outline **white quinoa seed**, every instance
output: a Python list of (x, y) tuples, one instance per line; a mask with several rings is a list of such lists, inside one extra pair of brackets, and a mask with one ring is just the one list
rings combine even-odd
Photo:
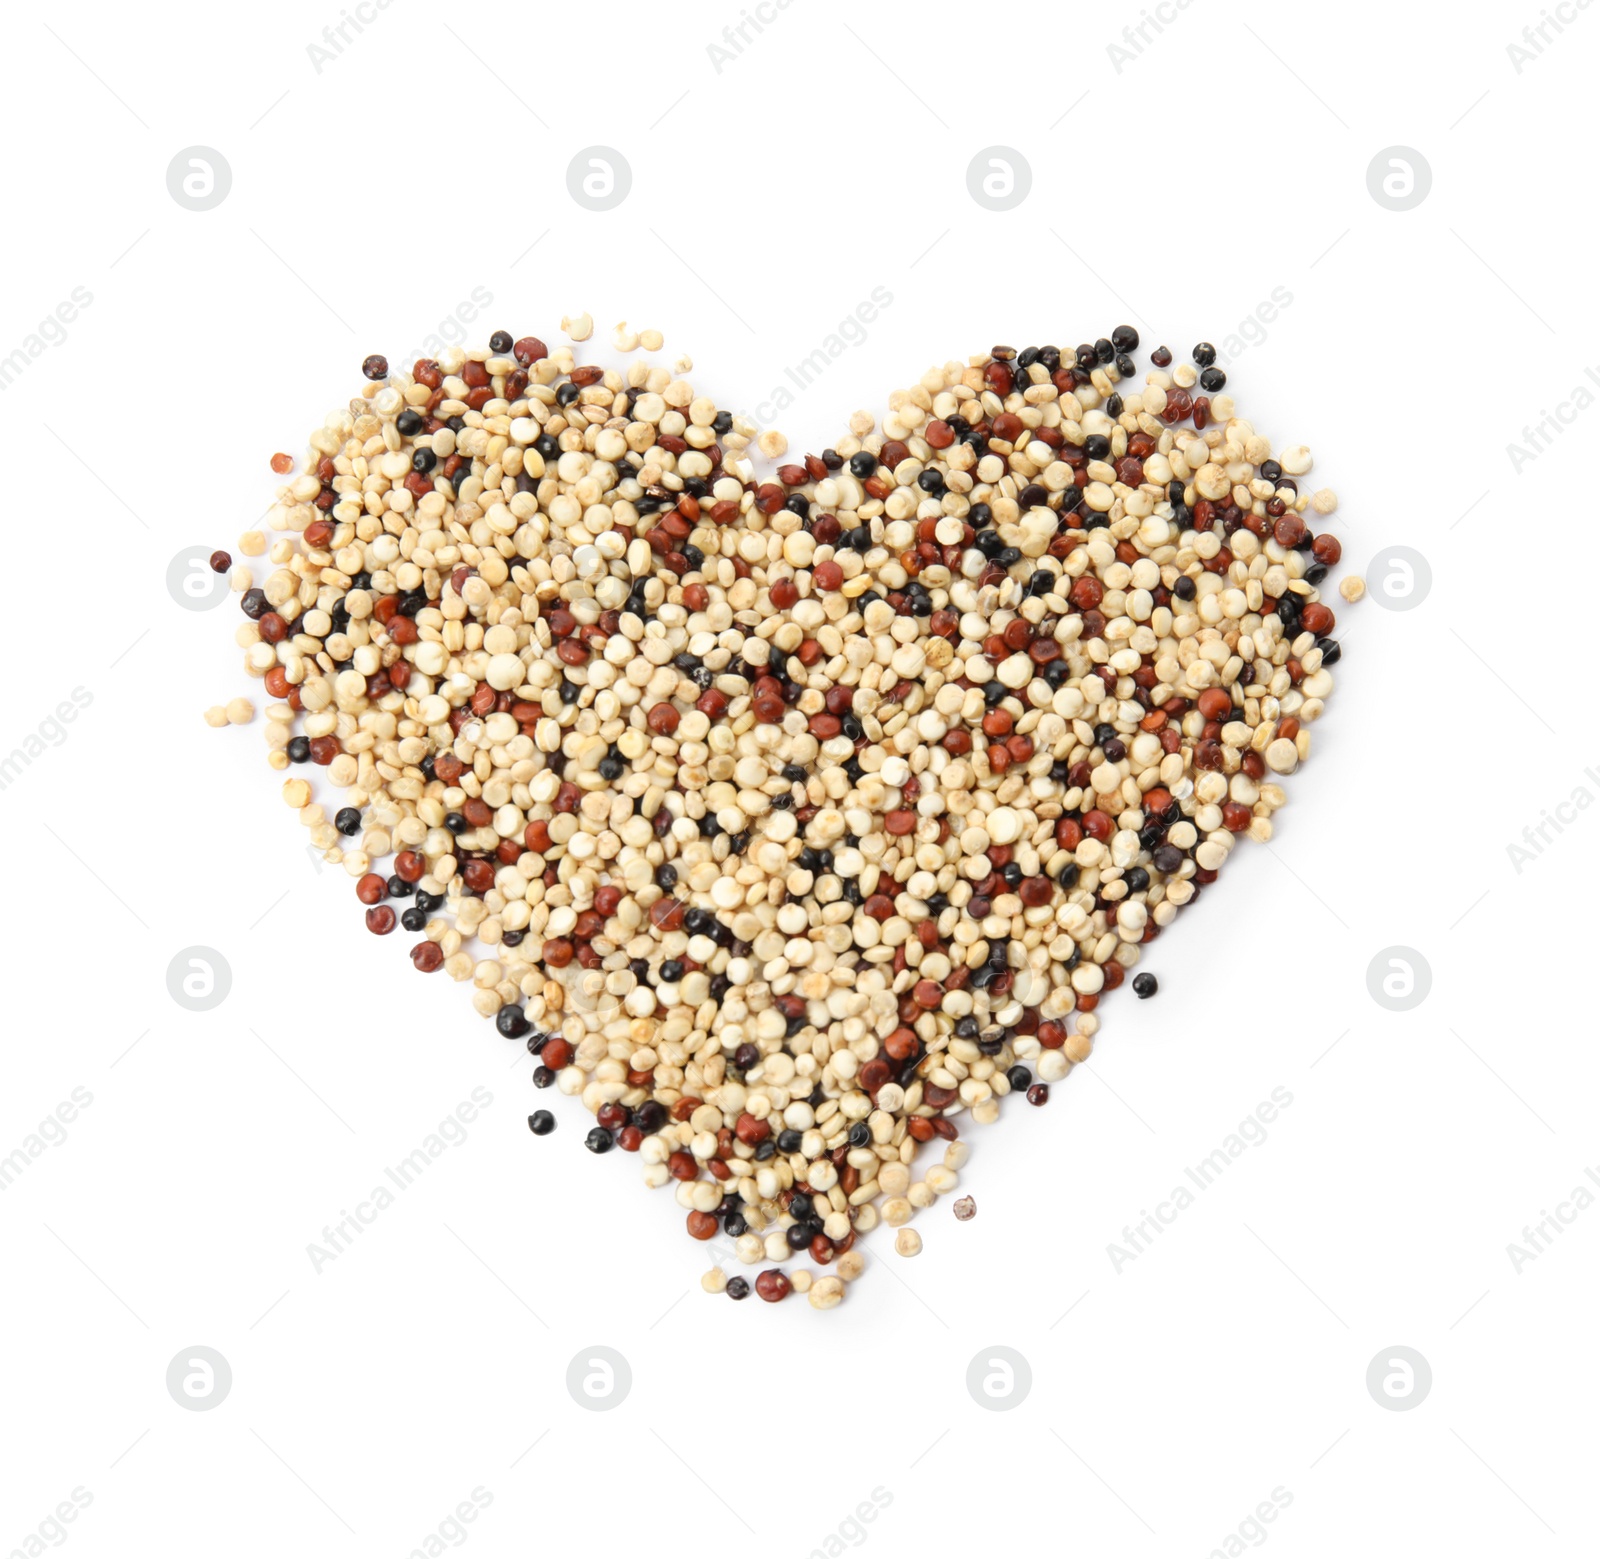
[(826, 1310), (837, 1306), (842, 1300), (844, 1292), (844, 1282), (837, 1276), (822, 1276), (810, 1282), (808, 1296), (811, 1307), (818, 1310)]

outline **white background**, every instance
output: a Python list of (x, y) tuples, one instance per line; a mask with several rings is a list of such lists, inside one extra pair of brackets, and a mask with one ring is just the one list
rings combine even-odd
[[(874, 1488), (893, 1497), (863, 1534), (876, 1553), (977, 1552), (997, 1539), (1124, 1556), (1210, 1554), (1277, 1488), (1293, 1501), (1252, 1537), (1279, 1554), (1593, 1552), (1596, 1209), (1518, 1274), (1505, 1249), (1597, 1166), (1591, 890), (1600, 826), (1587, 812), (1518, 873), (1506, 848), (1600, 766), (1592, 701), (1590, 412), (1518, 475), (1505, 447), (1599, 362), (1586, 162), (1600, 17), (1585, 11), (1519, 74), (1506, 54), (1537, 6), (1299, 8), (1198, 0), (1118, 72), (1106, 52), (1137, 7), (865, 8), (798, 0), (719, 73), (706, 50), (739, 7), (387, 7), (319, 74), (306, 51), (340, 10), (327, 4), (34, 8), (13, 21), (4, 107), (9, 209), (0, 355), (80, 285), (93, 304), (0, 395), (11, 458), (2, 745), (9, 752), (80, 686), (91, 706), (5, 791), (7, 1032), (0, 1058), (0, 1157), (81, 1086), (94, 1101), (1, 1195), (0, 1553), (21, 1545), (79, 1485), (93, 1501), (59, 1536), (76, 1555), (408, 1555), (478, 1488), (492, 1499), (463, 1534), (470, 1551), (823, 1552)], [(1242, 847), (1215, 889), (1149, 952), (1160, 997), (1110, 999), (1096, 1053), (1039, 1112), (1015, 1102), (973, 1140), (971, 1224), (932, 1208), (917, 1261), (867, 1238), (868, 1273), (833, 1313), (702, 1295), (707, 1255), (624, 1155), (590, 1159), (576, 1102), (533, 1093), (528, 1058), (471, 1013), (467, 990), (411, 973), (403, 937), (370, 938), (344, 873), (312, 864), (255, 728), (207, 730), (200, 711), (245, 691), (232, 600), (208, 615), (179, 609), (164, 582), (179, 549), (230, 547), (272, 500), (268, 463), (356, 390), (367, 352), (405, 353), (480, 286), (495, 300), (475, 328), (557, 337), (563, 312), (616, 321), (658, 327), (723, 404), (750, 409), (878, 285), (894, 302), (780, 422), (803, 451), (933, 363), (1002, 342), (1076, 344), (1128, 319), (1151, 345), (1225, 339), (1278, 287), (1293, 301), (1229, 371), (1240, 409), (1280, 445), (1310, 442), (1352, 568), (1397, 542), (1429, 559), (1434, 589), (1417, 610), (1341, 609), (1339, 684), (1270, 847)], [(305, 1248), (480, 1085), (494, 1097), (457, 1146), (320, 1275)], [(1293, 1094), (1268, 1136), (1120, 1273), (1106, 1250), (1278, 1086)], [(194, 943), (221, 950), (233, 970), (228, 1000), (197, 1016), (168, 997), (168, 961)], [(594, 1344), (627, 1357), (633, 1389), (612, 1413), (582, 1412), (564, 1386), (569, 1360)], [(164, 1387), (169, 1360), (198, 1344), (227, 1357), (234, 1385), (214, 1411), (183, 1412)], [(1368, 1361), (1399, 1344), (1426, 1356), (1434, 1385), (1414, 1411), (1385, 1412), (1366, 1391)], [(633, 191), (603, 215), (568, 197), (567, 163), (595, 142), (625, 153)], [(233, 170), (228, 199), (198, 214), (168, 196), (167, 164), (192, 144), (219, 150)], [(1031, 163), (1028, 200), (995, 214), (968, 196), (968, 161), (999, 142)], [(1024, 1355), (1033, 1386), (1009, 1412), (985, 1411), (966, 1390), (968, 1362), (996, 1345)], [(1368, 995), (1368, 963), (1392, 944), (1423, 954), (1432, 992), (1398, 1015)], [(1399, 143), (1432, 166), (1429, 198), (1395, 213), (1368, 195), (1368, 163)], [(523, 1124), (535, 1102), (558, 1108), (558, 1132), (536, 1141)]]

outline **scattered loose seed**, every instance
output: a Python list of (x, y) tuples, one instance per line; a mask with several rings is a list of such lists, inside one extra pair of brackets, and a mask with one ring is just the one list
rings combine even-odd
[(647, 329), (640, 333), (639, 342), (643, 349), (650, 352), (656, 352), (661, 350), (664, 344), (664, 336), (659, 330)]
[(226, 726), (229, 722), (227, 709), (220, 705), (213, 705), (204, 712), (204, 719), (207, 725), (213, 728), (220, 728)]
[(808, 1300), (812, 1308), (819, 1310), (826, 1310), (837, 1306), (843, 1298), (844, 1284), (838, 1276), (825, 1276), (817, 1279), (810, 1285)]
[(593, 332), (593, 319), (589, 313), (585, 312), (574, 316), (562, 316), (561, 327), (564, 333), (574, 342), (582, 342), (588, 340)]
[(1363, 577), (1358, 575), (1349, 575), (1342, 580), (1339, 587), (1341, 597), (1347, 602), (1353, 604), (1363, 598), (1366, 592), (1366, 585)]
[(957, 1220), (962, 1221), (969, 1221), (976, 1215), (976, 1202), (971, 1196), (963, 1196), (954, 1202), (952, 1210)]
[(760, 1273), (755, 1282), (755, 1289), (758, 1297), (770, 1303), (776, 1303), (787, 1297), (792, 1288), (791, 1279), (780, 1269), (770, 1269)]
[(254, 719), (255, 713), (254, 705), (248, 700), (242, 697), (236, 697), (227, 704), (225, 711), (227, 722), (233, 725), (247, 725)]
[(906, 1227), (900, 1229), (896, 1235), (895, 1244), (896, 1253), (903, 1257), (913, 1257), (921, 1253), (922, 1241), (920, 1234), (914, 1229)]

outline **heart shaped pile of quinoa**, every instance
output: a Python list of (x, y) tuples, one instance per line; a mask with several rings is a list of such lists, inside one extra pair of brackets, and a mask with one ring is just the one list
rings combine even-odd
[[(1126, 325), (1093, 344), (993, 349), (934, 368), (820, 452), (786, 460), (787, 445), (643, 358), (607, 369), (509, 333), (396, 370), (369, 357), (364, 391), (313, 431), (301, 470), (284, 454), (270, 531), (245, 537), (246, 557), (270, 548), (270, 574), (216, 554), (240, 596), (246, 670), (266, 684), (268, 757), (316, 847), (351, 874), (371, 933), (408, 932), (414, 968), (469, 985), (474, 1009), (538, 1058), (533, 1082), (582, 1100), (588, 1150), (638, 1155), (647, 1185), (671, 1188), (693, 1239), (726, 1238), (755, 1281), (713, 1268), (707, 1290), (833, 1307), (865, 1264), (857, 1238), (887, 1223), (903, 1256), (922, 1247), (913, 1220), (957, 1188), (967, 1127), (993, 1122), (1013, 1094), (1037, 1106), (1090, 1052), (1110, 992), (1155, 993), (1144, 950), (1214, 881), (1242, 836), (1265, 841), (1333, 683), (1335, 616), (1322, 591), (1340, 542), (1312, 527), (1336, 500), (1300, 490), (1312, 457), (1302, 444), (1278, 451), (1236, 411), (1208, 344), (1178, 367), (1163, 346), (1140, 382)], [(556, 1112), (535, 1110), (532, 1133), (551, 1134)]]

